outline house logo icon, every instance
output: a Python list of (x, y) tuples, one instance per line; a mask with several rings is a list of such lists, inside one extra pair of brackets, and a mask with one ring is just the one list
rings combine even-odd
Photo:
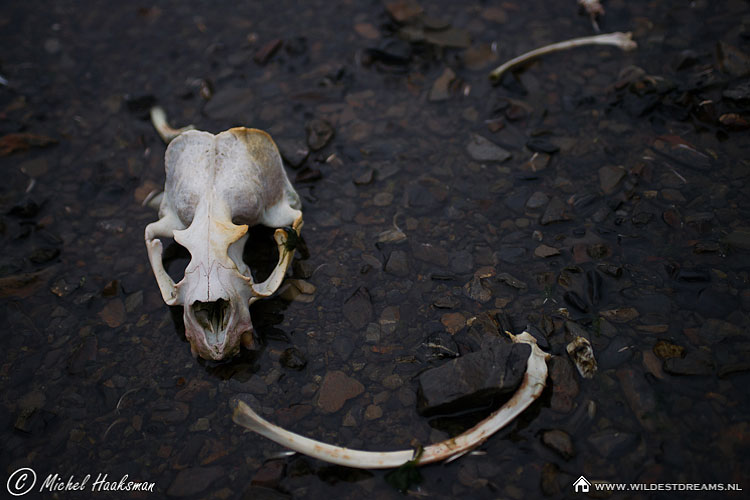
[(591, 484), (584, 476), (581, 476), (573, 483), (575, 492), (577, 493), (581, 492), (584, 493), (588, 493), (590, 488)]

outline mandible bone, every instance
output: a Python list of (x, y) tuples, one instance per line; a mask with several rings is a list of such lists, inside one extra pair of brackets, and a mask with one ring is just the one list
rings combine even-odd
[[(210, 360), (219, 360), (237, 354), (241, 343), (251, 348), (253, 327), (248, 306), (254, 301), (271, 295), (278, 289), (292, 260), (302, 225), (301, 203), (284, 170), (277, 147), (269, 135), (261, 130), (242, 127), (233, 128), (216, 135), (201, 131), (169, 128), (159, 109), (151, 116), (161, 136), (170, 142), (165, 155), (166, 182), (159, 207), (159, 220), (148, 225), (145, 230), (145, 239), (151, 265), (165, 304), (184, 306), (185, 333), (194, 354)], [(263, 283), (255, 283), (249, 268), (242, 260), (243, 249), (248, 238), (248, 228), (257, 224), (278, 228), (273, 235), (278, 247), (279, 260), (271, 275)], [(166, 271), (162, 260), (163, 246), (160, 238), (172, 238), (190, 252), (191, 259), (181, 280), (176, 284)]]

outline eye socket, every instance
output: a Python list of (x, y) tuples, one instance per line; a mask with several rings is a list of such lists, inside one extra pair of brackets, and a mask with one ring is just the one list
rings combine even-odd
[(278, 262), (279, 256), (277, 246), (273, 237), (275, 229), (259, 225), (250, 228), (248, 232), (248, 239), (243, 250), (243, 260), (250, 269), (252, 274), (253, 280), (257, 283), (261, 283), (269, 277)]
[(163, 238), (162, 241), (164, 248), (162, 259), (165, 269), (174, 282), (179, 282), (184, 276), (185, 271), (191, 259), (191, 254), (186, 248), (176, 242), (171, 238)]

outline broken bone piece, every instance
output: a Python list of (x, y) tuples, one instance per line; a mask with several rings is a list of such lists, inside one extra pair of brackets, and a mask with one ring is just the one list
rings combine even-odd
[(530, 404), (540, 396), (546, 384), (547, 372), (547, 360), (551, 357), (538, 347), (532, 334), (525, 332), (516, 336), (510, 335), (513, 342), (529, 344), (532, 348), (526, 364), (526, 371), (520, 386), (509, 400), (496, 411), (473, 427), (458, 436), (424, 447), (420, 455), (413, 450), (378, 452), (350, 449), (321, 442), (290, 432), (263, 419), (244, 402), (239, 401), (233, 413), (234, 422), (290, 449), (323, 461), (354, 468), (373, 469), (396, 468), (413, 459), (417, 465), (429, 464), (465, 454), (482, 443), (524, 411)]
[(577, 4), (589, 15), (592, 25), (592, 26), (596, 32), (600, 32), (598, 24), (597, 18), (605, 15), (605, 11), (599, 0), (577, 0)]
[(192, 124), (178, 129), (173, 128), (168, 124), (165, 111), (160, 107), (156, 106), (151, 108), (150, 113), (150, 117), (153, 125), (164, 142), (168, 144), (169, 143), (178, 136), (184, 132), (196, 129)]
[[(277, 147), (269, 135), (263, 131), (241, 127), (233, 128), (217, 135), (195, 130), (173, 129), (166, 124), (166, 118), (158, 110), (151, 114), (156, 128), (165, 140), (171, 141), (165, 155), (166, 181), (159, 208), (159, 220), (148, 225), (145, 230), (145, 240), (151, 265), (165, 304), (184, 306), (185, 333), (194, 354), (210, 360), (219, 360), (237, 354), (241, 344), (251, 348), (253, 328), (248, 306), (257, 300), (272, 295), (280, 286), (291, 262), (302, 225), (301, 203), (284, 170)], [(262, 283), (255, 283), (249, 268), (242, 260), (243, 249), (248, 238), (248, 227), (258, 224), (277, 228), (274, 237), (278, 247), (279, 260), (271, 275)], [(191, 259), (180, 282), (175, 283), (163, 267), (161, 239), (172, 238), (190, 252)]]
[(613, 33), (577, 38), (545, 46), (531, 51), (510, 60), (493, 70), (490, 74), (490, 79), (494, 81), (499, 81), (503, 74), (511, 68), (534, 58), (554, 52), (589, 45), (611, 45), (627, 51), (637, 48), (637, 43), (632, 40), (632, 33), (613, 32)]
[(597, 369), (597, 364), (594, 356), (592, 344), (584, 337), (578, 336), (566, 346), (566, 350), (576, 366), (581, 376), (585, 378), (592, 378)]

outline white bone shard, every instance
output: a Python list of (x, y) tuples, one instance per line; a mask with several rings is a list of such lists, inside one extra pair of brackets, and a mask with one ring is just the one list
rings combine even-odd
[[(284, 170), (277, 147), (269, 135), (260, 130), (236, 127), (216, 135), (206, 132), (170, 128), (157, 109), (152, 118), (161, 135), (170, 143), (165, 156), (166, 182), (159, 209), (159, 220), (146, 226), (145, 239), (151, 265), (163, 298), (168, 305), (184, 305), (185, 332), (193, 353), (207, 359), (218, 360), (238, 353), (241, 340), (248, 348), (252, 343), (252, 324), (248, 306), (257, 299), (272, 295), (281, 284), (294, 254), (294, 246), (302, 226), (301, 203)], [(248, 227), (257, 224), (278, 228), (274, 235), (280, 253), (277, 266), (265, 282), (256, 284), (248, 267), (242, 260), (242, 252), (248, 237)], [(161, 237), (171, 237), (190, 252), (191, 259), (183, 278), (176, 284), (163, 267)]]
[(609, 45), (617, 47), (624, 51), (629, 51), (637, 48), (637, 44), (632, 38), (632, 33), (615, 32), (606, 34), (577, 38), (544, 46), (521, 55), (514, 58), (494, 69), (489, 75), (491, 80), (498, 81), (506, 71), (515, 66), (540, 56), (555, 52), (588, 45)]
[(473, 427), (458, 436), (425, 447), (417, 458), (414, 450), (378, 452), (350, 449), (321, 442), (290, 432), (263, 419), (241, 400), (233, 412), (234, 422), (262, 435), (275, 442), (300, 453), (328, 462), (353, 468), (376, 469), (400, 467), (408, 461), (415, 460), (417, 465), (423, 465), (462, 455), (479, 445), (525, 410), (533, 401), (539, 397), (545, 387), (547, 375), (547, 361), (551, 356), (539, 348), (533, 336), (526, 332), (516, 336), (510, 335), (513, 341), (527, 343), (531, 346), (531, 353), (527, 361), (527, 368), (522, 383), (511, 398), (497, 410)]

